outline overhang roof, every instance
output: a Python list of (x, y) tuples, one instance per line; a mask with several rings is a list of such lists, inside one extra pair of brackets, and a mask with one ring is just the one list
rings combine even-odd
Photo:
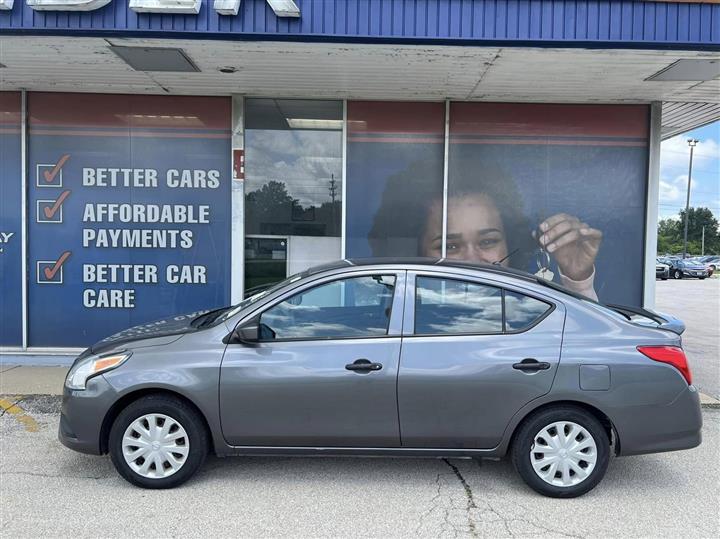
[[(240, 95), (265, 97), (388, 100), (447, 100), (576, 103), (637, 103), (664, 102), (663, 136), (668, 136), (720, 118), (720, 78), (703, 81), (653, 81), (647, 79), (680, 59), (720, 59), (720, 54), (700, 51), (579, 49), (523, 47), (476, 47), (433, 45), (356, 44), (348, 47), (330, 43), (308, 43), (72, 37), (45, 36), (41, 37), (2, 36), (0, 44), (0, 90), (207, 95)], [(110, 49), (111, 45), (178, 48), (198, 67), (199, 72), (136, 72)]]

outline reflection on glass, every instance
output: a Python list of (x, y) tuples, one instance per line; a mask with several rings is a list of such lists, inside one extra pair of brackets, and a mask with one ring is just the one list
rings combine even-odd
[(531, 325), (551, 307), (548, 304), (539, 300), (514, 292), (505, 290), (505, 315), (506, 331), (515, 331), (524, 329)]
[(265, 340), (280, 339), (303, 339), (366, 337), (383, 335), (387, 334), (396, 277), (385, 275), (372, 275), (336, 281), (316, 287), (287, 299), (263, 313), (260, 320), (261, 339)]
[(246, 153), (245, 172), (245, 189), (246, 233), (251, 234), (299, 236), (341, 236), (342, 196), (341, 188), (342, 168), (342, 103), (337, 101), (320, 101), (257, 99), (247, 99), (245, 111), (245, 149)]
[(502, 294), (499, 288), (461, 281), (435, 278), (418, 277), (416, 287), (415, 334), (429, 334), (502, 333)]

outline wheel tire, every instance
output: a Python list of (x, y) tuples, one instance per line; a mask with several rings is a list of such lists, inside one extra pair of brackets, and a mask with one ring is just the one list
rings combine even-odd
[[(606, 472), (608, 464), (610, 451), (610, 445), (607, 433), (595, 416), (578, 407), (570, 406), (555, 406), (541, 411), (526, 418), (518, 429), (511, 448), (511, 458), (516, 469), (527, 485), (537, 492), (549, 497), (560, 498), (571, 498), (583, 495), (591, 490), (600, 483)], [(575, 485), (567, 486), (557, 486), (547, 482), (537, 474), (533, 467), (531, 459), (535, 445), (535, 437), (539, 435), (542, 430), (556, 422), (572, 422), (585, 429), (591, 436), (596, 446), (596, 461), (594, 467), (588, 476)]]
[[(166, 395), (149, 395), (133, 402), (120, 412), (112, 426), (109, 437), (109, 451), (112, 462), (119, 474), (132, 484), (140, 487), (152, 489), (164, 489), (179, 486), (193, 476), (203, 463), (208, 453), (209, 439), (203, 418), (194, 408), (181, 399)], [(160, 414), (174, 420), (187, 435), (187, 441), (183, 440), (189, 447), (185, 460), (176, 471), (166, 477), (155, 478), (142, 476), (128, 464), (123, 453), (123, 438), (128, 428), (138, 419), (149, 414)]]
[(674, 279), (682, 279), (682, 272), (679, 270), (674, 270), (672, 275)]
[(707, 277), (699, 277), (699, 280), (703, 280)]

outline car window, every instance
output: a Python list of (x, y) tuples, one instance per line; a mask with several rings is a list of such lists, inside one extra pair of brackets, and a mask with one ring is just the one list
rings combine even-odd
[(394, 275), (368, 275), (339, 280), (324, 284), (299, 293), (266, 310), (260, 317), (260, 341), (284, 339), (320, 339), (374, 337), (387, 335), (396, 280)]
[(543, 301), (512, 291), (506, 290), (504, 295), (505, 307), (505, 331), (520, 331), (532, 325), (549, 310), (551, 309), (551, 305)]
[(482, 333), (502, 333), (502, 293), (500, 288), (458, 280), (417, 276), (416, 282), (415, 334), (424, 335)]

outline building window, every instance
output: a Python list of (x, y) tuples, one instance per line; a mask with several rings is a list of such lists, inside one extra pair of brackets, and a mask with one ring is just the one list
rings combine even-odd
[[(267, 274), (278, 280), (314, 265), (341, 258), (342, 182), (342, 101), (262, 99), (246, 99), (245, 104), (245, 230), (246, 237), (245, 290), (266, 282)], [(262, 243), (272, 239), (284, 244), (284, 256), (267, 257), (263, 250), (251, 248)], [(271, 272), (267, 273), (267, 260), (276, 261)], [(263, 259), (262, 263), (255, 259), (255, 254)]]

